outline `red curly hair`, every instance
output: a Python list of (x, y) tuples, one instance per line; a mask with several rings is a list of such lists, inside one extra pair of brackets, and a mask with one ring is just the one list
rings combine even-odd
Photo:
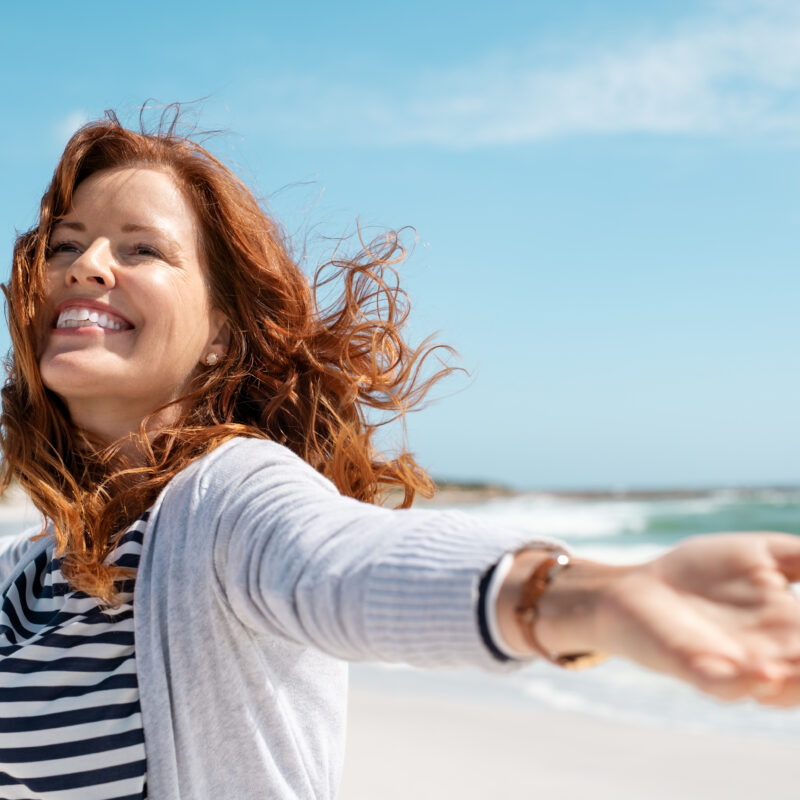
[[(243, 182), (196, 141), (175, 132), (180, 110), (176, 108), (172, 122), (151, 133), (126, 129), (112, 112), (80, 129), (69, 141), (42, 200), (38, 225), (16, 238), (10, 282), (4, 286), (13, 349), (7, 358), (7, 380), (2, 390), (0, 492), (16, 479), (53, 527), (63, 572), (72, 586), (112, 606), (130, 570), (104, 564), (121, 532), (149, 506), (167, 483), (191, 462), (234, 436), (262, 437), (284, 444), (332, 481), (342, 493), (367, 502), (376, 502), (386, 487), (401, 487), (404, 493), (402, 507), (410, 506), (416, 491), (430, 496), (434, 484), (407, 451), (391, 459), (377, 452), (373, 437), (378, 427), (416, 407), (432, 384), (451, 369), (440, 362), (435, 374), (423, 378), (422, 363), (442, 345), (409, 346), (401, 333), (410, 307), (393, 268), (407, 253), (397, 231), (366, 245), (355, 258), (335, 258), (320, 267), (311, 285), (294, 259), (281, 228), (261, 208)], [(122, 441), (108, 444), (73, 425), (63, 399), (43, 385), (38, 365), (44, 332), (52, 321), (41, 319), (48, 246), (53, 225), (69, 211), (76, 187), (94, 172), (140, 165), (168, 172), (185, 194), (198, 220), (212, 303), (226, 314), (232, 332), (228, 352), (217, 369), (203, 372), (181, 402), (179, 420), (150, 438), (144, 435), (149, 417), (142, 421), (138, 436), (145, 453), (145, 463), (132, 464), (123, 456)], [(319, 289), (341, 282), (341, 292), (330, 306), (318, 308)], [(371, 420), (372, 409), (383, 417)]]

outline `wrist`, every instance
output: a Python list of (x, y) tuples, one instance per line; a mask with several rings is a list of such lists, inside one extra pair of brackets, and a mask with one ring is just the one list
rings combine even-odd
[[(553, 577), (537, 600), (532, 624), (535, 628), (535, 639), (547, 653), (559, 655), (605, 651), (601, 623), (603, 601), (615, 580), (627, 571), (627, 567), (618, 567), (582, 559), (571, 559), (568, 567), (553, 570)], [(523, 588), (534, 572), (544, 561), (553, 557), (553, 552), (529, 550), (517, 553), (512, 566), (499, 592), (497, 606), (498, 624), (503, 638), (509, 647), (520, 655), (532, 655), (538, 653), (517, 612), (523, 596)]]
[(539, 599), (537, 606), (536, 631), (538, 640), (548, 652), (559, 655), (592, 652), (608, 652), (608, 640), (603, 634), (603, 617), (604, 603), (616, 581), (627, 572), (628, 568), (604, 564), (585, 559), (571, 559), (569, 566), (559, 572)]

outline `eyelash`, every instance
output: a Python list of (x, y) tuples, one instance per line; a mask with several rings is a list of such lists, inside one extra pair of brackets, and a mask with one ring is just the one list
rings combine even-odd
[[(145, 244), (135, 244), (132, 248), (135, 255), (142, 255), (156, 258), (163, 259), (163, 255), (153, 246)], [(76, 250), (80, 250), (79, 246), (72, 242), (60, 242), (50, 246), (50, 254), (55, 254), (61, 252), (65, 252), (70, 248)], [(143, 253), (137, 251), (147, 251)]]
[(155, 248), (150, 245), (140, 244), (136, 244), (133, 249), (136, 250), (143, 250), (147, 251), (146, 255), (149, 255), (158, 258), (163, 258), (160, 252)]
[(67, 242), (63, 242), (55, 244), (51, 244), (49, 248), (50, 253), (56, 253), (65, 251), (69, 247), (76, 247), (73, 243)]

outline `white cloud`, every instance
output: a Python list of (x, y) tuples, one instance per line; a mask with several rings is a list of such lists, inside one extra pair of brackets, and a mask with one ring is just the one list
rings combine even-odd
[(556, 63), (541, 64), (542, 43), (528, 52), (489, 57), (458, 68), (416, 75), (399, 92), (359, 84), (326, 85), (317, 78), (291, 79), (269, 85), (258, 94), (270, 111), (264, 123), (296, 136), (312, 136), (372, 145), (415, 144), (461, 147), (522, 143), (568, 135), (641, 133), (719, 136), (800, 135), (800, 11), (794, 3), (767, 0), (754, 3), (723, 3), (716, 16), (685, 24), (659, 37), (631, 37), (626, 41), (595, 45), (591, 52)]

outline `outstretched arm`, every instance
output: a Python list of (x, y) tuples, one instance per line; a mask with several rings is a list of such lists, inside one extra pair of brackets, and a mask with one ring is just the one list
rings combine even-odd
[[(780, 533), (710, 534), (687, 539), (662, 557), (640, 565), (620, 567), (577, 559), (556, 577), (539, 601), (536, 632), (539, 642), (551, 653), (562, 654), (598, 651), (627, 658), (649, 668), (675, 676), (712, 695), (727, 699), (753, 697), (763, 703), (784, 706), (800, 705), (800, 602), (791, 591), (790, 582), (800, 579), (800, 537)], [(548, 553), (527, 550), (518, 553), (498, 597), (498, 620), (505, 642), (521, 655), (533, 652), (515, 614), (524, 581)]]

